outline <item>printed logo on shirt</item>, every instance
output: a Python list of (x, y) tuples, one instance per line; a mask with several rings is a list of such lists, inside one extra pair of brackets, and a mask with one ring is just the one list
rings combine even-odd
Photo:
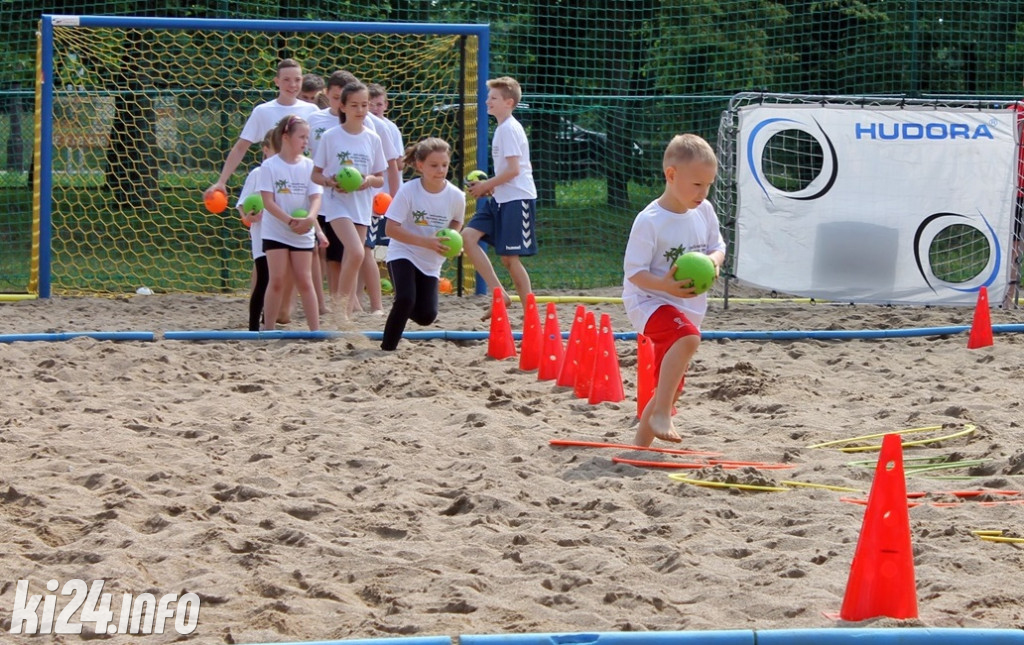
[(665, 252), (664, 256), (666, 260), (670, 265), (674, 263), (685, 251), (681, 245), (674, 248), (670, 249)]
[(371, 160), (369, 156), (361, 152), (339, 151), (336, 156), (340, 165), (344, 165), (350, 163), (354, 164), (358, 167), (369, 168), (370, 166)]
[(412, 212), (413, 224), (420, 226), (427, 226), (430, 224), (427, 220), (428, 215), (426, 211), (419, 210)]
[(278, 194), (305, 194), (306, 190), (306, 187), (304, 183), (293, 182), (289, 182), (285, 179), (279, 179), (275, 181), (275, 192)]
[(314, 132), (314, 139), (318, 141), (319, 141), (326, 130), (328, 128), (322, 127), (318, 127)]

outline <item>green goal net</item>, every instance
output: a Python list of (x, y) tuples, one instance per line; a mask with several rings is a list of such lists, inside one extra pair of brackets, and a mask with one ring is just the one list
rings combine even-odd
[(53, 293), (120, 293), (145, 287), (157, 292), (234, 292), (248, 289), (251, 261), (248, 234), (233, 207), (247, 171), (259, 163), (259, 145), (253, 145), (229, 184), (229, 209), (218, 215), (206, 212), (200, 195), (213, 182), (253, 107), (278, 95), (272, 81), (278, 59), (293, 58), (326, 76), (336, 69), (346, 69), (367, 83), (381, 83), (389, 92), (392, 107), (388, 116), (400, 126), (406, 143), (436, 135), (452, 143), (455, 173), (476, 165), (477, 75), (481, 28), (443, 26), (67, 17), (45, 17), (43, 61), (52, 61), (52, 82), (44, 84), (40, 133), (44, 150), (40, 165), (42, 229), (50, 220), (49, 265)]

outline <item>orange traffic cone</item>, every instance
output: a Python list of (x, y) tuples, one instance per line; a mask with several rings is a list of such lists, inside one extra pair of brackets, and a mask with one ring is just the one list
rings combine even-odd
[(542, 354), (538, 372), (538, 380), (556, 380), (562, 368), (564, 357), (564, 350), (555, 303), (548, 302), (544, 327), (544, 337)]
[(578, 371), (579, 360), (582, 355), (581, 346), (584, 333), (586, 308), (582, 305), (577, 305), (575, 314), (561, 368), (555, 384), (561, 387), (574, 387)]
[(516, 356), (515, 345), (504, 300), (502, 288), (496, 288), (493, 294), (491, 319), (488, 343), (488, 356), (495, 359), (500, 360)]
[(585, 321), (582, 340), (580, 348), (579, 362), (574, 387), (574, 393), (577, 398), (588, 399), (593, 379), (594, 367), (597, 355), (597, 330), (593, 312), (587, 311), (585, 315)]
[(987, 347), (993, 345), (993, 336), (988, 299), (987, 288), (983, 285), (979, 290), (978, 297), (967, 347), (973, 349)]
[(909, 619), (918, 617), (915, 580), (901, 442), (900, 435), (889, 434), (884, 437), (871, 490), (850, 572), (840, 616), (845, 621), (859, 621), (882, 616), (898, 619)]
[(638, 334), (637, 339), (637, 408), (636, 415), (639, 419), (647, 404), (653, 397), (657, 382), (657, 376), (654, 371), (654, 345), (648, 337), (642, 334)]
[(520, 348), (520, 369), (524, 371), (532, 371), (539, 367), (542, 352), (543, 338), (541, 323), (534, 293), (527, 294), (524, 313), (523, 330)]
[(591, 405), (603, 402), (620, 402), (625, 400), (619, 362), (609, 315), (603, 313), (601, 317), (597, 345), (596, 358), (593, 374), (593, 380), (588, 401)]

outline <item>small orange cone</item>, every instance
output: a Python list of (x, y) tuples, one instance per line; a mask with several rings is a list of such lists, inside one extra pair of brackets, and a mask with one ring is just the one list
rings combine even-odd
[(654, 395), (657, 382), (657, 376), (654, 371), (654, 346), (650, 339), (642, 334), (638, 334), (637, 339), (637, 408), (636, 415), (639, 419), (647, 404)]
[(598, 336), (596, 358), (588, 403), (593, 404), (604, 402), (620, 402), (625, 400), (619, 362), (609, 314), (602, 314)]
[(577, 305), (575, 314), (561, 368), (555, 384), (561, 387), (574, 387), (578, 371), (579, 360), (582, 355), (581, 347), (585, 326), (585, 320), (586, 308), (582, 305)]
[(597, 329), (593, 312), (587, 311), (585, 315), (585, 321), (580, 351), (578, 367), (574, 387), (574, 393), (577, 398), (588, 399), (590, 395), (590, 391), (593, 380), (594, 370), (597, 354)]
[(564, 356), (564, 350), (555, 303), (550, 301), (547, 306), (544, 328), (544, 339), (541, 360), (538, 372), (538, 379), (544, 381), (557, 379), (562, 367)]
[(520, 369), (524, 371), (530, 371), (538, 369), (540, 363), (543, 343), (543, 334), (535, 297), (533, 293), (529, 293), (526, 298), (522, 336), (520, 348)]
[(852, 563), (840, 616), (845, 621), (859, 621), (882, 616), (897, 619), (910, 619), (918, 617), (915, 580), (901, 442), (900, 435), (889, 434), (884, 437), (854, 557)]
[(496, 288), (493, 294), (491, 319), (488, 343), (488, 356), (497, 360), (501, 360), (516, 356), (515, 345), (504, 300), (502, 288)]
[(987, 290), (987, 287), (983, 286), (979, 289), (978, 297), (967, 347), (970, 349), (974, 349), (986, 347), (993, 345), (993, 336)]

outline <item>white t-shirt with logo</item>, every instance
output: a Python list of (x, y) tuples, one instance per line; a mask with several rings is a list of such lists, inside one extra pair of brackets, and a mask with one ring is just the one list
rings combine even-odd
[(518, 157), (519, 173), (515, 178), (494, 188), (493, 194), (496, 202), (501, 204), (516, 200), (536, 199), (537, 193), (533, 177), (529, 146), (525, 131), (522, 126), (513, 116), (509, 116), (506, 120), (497, 126), (492, 139), (492, 157), (495, 177), (501, 174), (509, 167), (507, 157)]
[(255, 106), (238, 138), (254, 143), (260, 143), (269, 131), (273, 129), (285, 116), (296, 115), (308, 121), (311, 115), (320, 109), (315, 105), (298, 99), (293, 105), (287, 106), (280, 104), (276, 98), (274, 100)]
[[(272, 193), (276, 203), (284, 212), (289, 214), (298, 209), (309, 210), (309, 196), (323, 193), (323, 187), (311, 181), (313, 161), (306, 157), (301, 157), (294, 163), (288, 163), (276, 155), (263, 162), (257, 185), (260, 191)], [(286, 224), (267, 212), (264, 217), (261, 234), (263, 240), (273, 240), (297, 248), (312, 248), (316, 245), (315, 228), (302, 235), (296, 233)]]
[(635, 217), (624, 255), (623, 303), (628, 317), (636, 330), (642, 334), (650, 317), (662, 305), (671, 305), (682, 311), (693, 324), (699, 328), (707, 310), (707, 293), (690, 298), (676, 297), (662, 291), (645, 291), (628, 279), (641, 271), (648, 271), (657, 276), (667, 275), (677, 257), (687, 252), (698, 251), (707, 254), (717, 251), (726, 252), (726, 246), (714, 208), (705, 200), (697, 208), (678, 213), (663, 209), (655, 199)]
[[(250, 195), (259, 193), (257, 186), (262, 166), (258, 166), (251, 171), (247, 176), (242, 189), (239, 195), (236, 205), (236, 211)], [(262, 237), (261, 235), (262, 221), (254, 221), (249, 228), (253, 259), (256, 260), (265, 255), (262, 249)], [(271, 217), (264, 212), (264, 216)]]
[[(380, 137), (376, 133), (364, 128), (360, 133), (352, 135), (339, 126), (325, 132), (314, 154), (313, 162), (326, 176), (334, 177), (346, 161), (351, 161), (353, 166), (365, 177), (385, 171), (387, 166)], [(351, 219), (355, 224), (369, 226), (372, 215), (373, 191), (368, 189), (348, 193), (338, 190), (329, 189), (325, 191), (321, 212), (327, 222), (343, 217)]]
[[(434, 237), (439, 230), (447, 228), (452, 221), (463, 222), (465, 214), (465, 193), (446, 180), (443, 190), (438, 193), (430, 193), (423, 187), (421, 179), (417, 178), (400, 186), (384, 217), (400, 223), (404, 230), (423, 237)], [(404, 243), (391, 237), (385, 261), (408, 259), (422, 274), (439, 277), (445, 257), (429, 249)]]

